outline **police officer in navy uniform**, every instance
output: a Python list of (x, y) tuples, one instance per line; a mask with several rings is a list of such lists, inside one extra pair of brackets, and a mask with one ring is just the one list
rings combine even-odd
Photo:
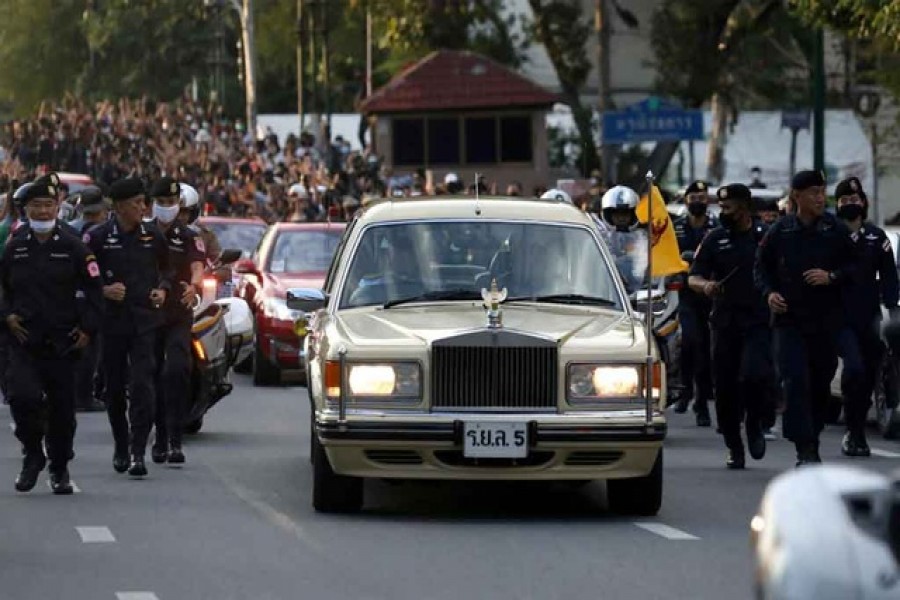
[(73, 227), (82, 235), (91, 228), (97, 225), (104, 223), (109, 220), (109, 211), (110, 207), (102, 189), (97, 186), (88, 186), (77, 193), (75, 201), (77, 210), (80, 210), (80, 216), (69, 223)]
[(770, 228), (760, 245), (754, 270), (757, 288), (766, 300), (773, 315), (775, 356), (786, 407), (783, 417), (784, 436), (795, 443), (798, 465), (821, 462), (819, 451), (819, 436), (824, 426), (827, 404), (830, 398), (830, 382), (836, 368), (837, 356), (836, 342), (844, 317), (842, 288), (853, 281), (857, 252), (846, 224), (825, 211), (825, 177), (818, 171), (801, 171), (792, 178), (790, 197), (796, 212), (783, 217)]
[(689, 284), (693, 290), (712, 300), (710, 319), (712, 360), (715, 388), (717, 421), (728, 451), (726, 466), (731, 469), (744, 469), (745, 453), (740, 424), (745, 423), (747, 444), (751, 457), (758, 460), (764, 456), (766, 447), (762, 424), (768, 382), (773, 376), (771, 361), (771, 338), (768, 326), (769, 310), (764, 300), (754, 289), (753, 270), (757, 248), (765, 232), (765, 226), (752, 218), (751, 190), (743, 184), (733, 184), (719, 188), (717, 194), (722, 209), (719, 219), (721, 225), (708, 234), (697, 251), (690, 271)]
[(173, 271), (172, 290), (163, 308), (165, 321), (157, 337), (156, 357), (157, 361), (155, 439), (151, 454), (154, 463), (184, 464), (185, 459), (182, 449), (182, 434), (184, 422), (185, 403), (189, 395), (191, 367), (191, 333), (193, 321), (193, 307), (196, 296), (202, 293), (203, 264), (205, 259), (205, 248), (198, 234), (177, 220), (181, 208), (179, 183), (167, 176), (155, 181), (151, 191), (152, 213), (167, 242)]
[[(683, 389), (674, 410), (679, 413), (685, 413), (693, 398), (697, 426), (707, 427), (711, 425), (708, 402), (713, 397), (712, 380), (710, 366), (710, 335), (707, 325), (711, 308), (710, 299), (685, 286), (679, 293), (679, 319), (682, 330), (681, 355), (681, 373)], [(686, 188), (685, 198), (688, 214), (673, 221), (680, 252), (695, 252), (705, 236), (718, 225), (717, 220), (708, 214), (709, 193), (707, 184), (703, 181), (695, 181)]]
[(870, 453), (865, 434), (866, 418), (883, 357), (884, 347), (879, 334), (882, 304), (895, 316), (900, 293), (897, 270), (891, 243), (882, 229), (866, 221), (868, 201), (859, 179), (853, 177), (842, 181), (836, 187), (834, 195), (837, 201), (837, 215), (849, 228), (852, 233), (851, 237), (857, 248), (859, 261), (854, 282), (843, 288), (845, 305), (845, 326), (838, 337), (839, 353), (843, 361), (841, 384), (847, 430), (842, 443), (842, 453), (848, 456), (867, 457)]
[[(23, 467), (15, 482), (16, 490), (23, 492), (32, 490), (49, 457), (50, 486), (54, 494), (72, 494), (67, 464), (72, 459), (75, 424), (74, 369), (79, 354), (99, 328), (102, 308), (101, 277), (95, 258), (79, 239), (62, 228), (57, 221), (58, 201), (54, 175), (36, 180), (24, 194), (23, 201), (28, 223), (17, 231), (6, 245), (0, 263), (0, 283), (4, 292), (0, 310), (12, 338), (10, 355), (8, 389), (16, 436), (23, 445), (24, 454)], [(44, 454), (41, 442), (45, 442), (48, 456)]]
[[(85, 233), (85, 241), (96, 256), (104, 282), (105, 314), (102, 343), (102, 360), (106, 381), (105, 389), (107, 408), (115, 443), (113, 466), (117, 472), (127, 472), (134, 477), (144, 477), (147, 473), (144, 457), (149, 433), (152, 425), (155, 400), (155, 346), (157, 329), (163, 324), (163, 307), (170, 290), (170, 264), (168, 246), (164, 237), (154, 223), (141, 222), (146, 192), (142, 182), (138, 178), (126, 178), (113, 183), (109, 192), (114, 205), (115, 217)], [(130, 392), (130, 399), (126, 395), (126, 384)]]

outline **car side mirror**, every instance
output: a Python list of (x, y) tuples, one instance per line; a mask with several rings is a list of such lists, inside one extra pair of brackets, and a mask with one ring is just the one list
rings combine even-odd
[(287, 291), (286, 298), (287, 307), (292, 310), (297, 310), (306, 313), (312, 313), (324, 307), (327, 302), (327, 298), (325, 294), (322, 290), (314, 288), (292, 288)]
[(234, 263), (233, 270), (235, 273), (242, 274), (258, 274), (258, 270), (253, 260), (249, 259), (241, 259), (243, 260), (238, 260)]
[(222, 265), (226, 265), (234, 263), (240, 259), (242, 255), (242, 251), (238, 249), (226, 249), (221, 252), (219, 257), (219, 261)]

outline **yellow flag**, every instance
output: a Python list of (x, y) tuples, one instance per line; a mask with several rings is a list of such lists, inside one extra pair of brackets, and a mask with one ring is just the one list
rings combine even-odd
[[(652, 184), (650, 196), (652, 203), (652, 223), (646, 228), (651, 239), (652, 269), (651, 276), (655, 277), (669, 275), (687, 271), (689, 266), (681, 259), (679, 249), (672, 222), (664, 201), (657, 187)], [(637, 219), (643, 224), (647, 224), (648, 216), (648, 195), (643, 195), (636, 208)]]

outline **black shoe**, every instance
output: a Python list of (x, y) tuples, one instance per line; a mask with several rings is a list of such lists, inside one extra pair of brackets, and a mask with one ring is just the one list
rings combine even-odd
[(691, 398), (685, 394), (681, 394), (677, 400), (675, 404), (674, 412), (680, 414), (686, 413), (689, 407), (691, 400)]
[(726, 460), (726, 468), (733, 470), (745, 469), (745, 459), (744, 450), (742, 447), (733, 449), (729, 447)]
[(747, 440), (747, 444), (750, 456), (755, 460), (760, 460), (765, 456), (766, 450), (766, 440), (762, 430), (758, 427), (747, 427), (746, 430)]
[(76, 407), (76, 412), (105, 412), (106, 408), (105, 404), (93, 397), (88, 404), (84, 405), (80, 405)]
[(127, 452), (120, 452), (116, 451), (114, 454), (113, 460), (112, 462), (114, 470), (118, 473), (122, 473), (126, 472), (129, 468), (129, 460)]
[(70, 477), (67, 469), (65, 468), (59, 470), (52, 470), (50, 473), (50, 486), (53, 494), (60, 495), (68, 495), (72, 494), (74, 490), (71, 484)]
[(183, 465), (185, 462), (185, 456), (180, 446), (172, 446), (168, 454), (168, 463), (171, 465)]
[(165, 463), (167, 459), (168, 453), (167, 449), (155, 446), (151, 449), (151, 455), (152, 461), (156, 464), (160, 464)]
[(847, 431), (843, 437), (841, 449), (844, 455), (850, 457), (869, 457), (871, 453), (864, 434)]
[(15, 489), (20, 492), (27, 492), (33, 489), (41, 472), (46, 467), (46, 458), (43, 453), (37, 452), (33, 453), (26, 453), (25, 457), (23, 460), (23, 466), (15, 481)]
[(130, 476), (139, 478), (147, 475), (148, 473), (143, 456), (136, 455), (132, 455), (131, 459), (131, 463), (128, 469), (128, 473)]
[(797, 461), (796, 466), (799, 467), (809, 465), (820, 464), (822, 461), (819, 455), (817, 441), (804, 444), (796, 444), (797, 450)]
[(696, 415), (696, 425), (699, 427), (711, 427), (711, 418), (708, 410), (699, 410)]

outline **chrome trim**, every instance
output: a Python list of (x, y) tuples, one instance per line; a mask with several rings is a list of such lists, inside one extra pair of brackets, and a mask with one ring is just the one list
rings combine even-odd
[(342, 346), (339, 350), (339, 359), (341, 375), (340, 383), (339, 387), (340, 391), (338, 399), (339, 419), (340, 424), (346, 423), (346, 401), (347, 393), (346, 386), (347, 386), (345, 374), (346, 370), (346, 356), (347, 352), (346, 348)]

